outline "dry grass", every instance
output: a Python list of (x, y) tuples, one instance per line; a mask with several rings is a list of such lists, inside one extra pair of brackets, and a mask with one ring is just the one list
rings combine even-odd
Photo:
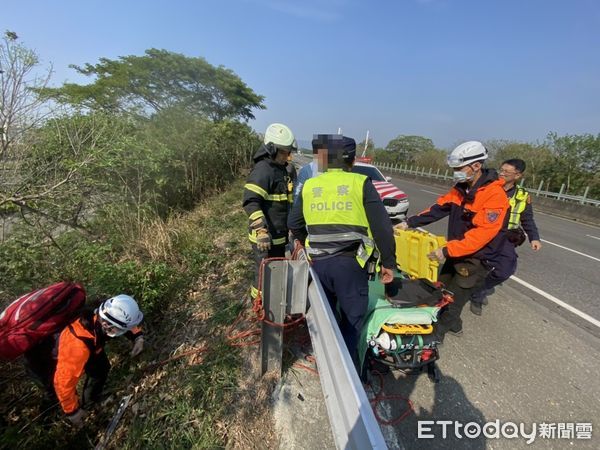
[[(131, 245), (128, 257), (156, 259), (174, 264), (181, 269), (198, 270), (195, 279), (178, 298), (165, 302), (158, 315), (148, 316), (144, 323), (147, 347), (139, 359), (132, 360), (128, 358), (129, 343), (115, 341), (108, 349), (113, 367), (107, 389), (113, 395), (102, 407), (93, 411), (84, 430), (76, 434), (57, 413), (28, 427), (28, 445), (35, 441), (38, 449), (46, 445), (75, 448), (88, 447), (99, 441), (121, 397), (133, 392), (133, 398), (107, 448), (277, 448), (277, 439), (272, 433), (270, 405), (275, 379), (271, 377), (256, 378), (256, 347), (236, 348), (228, 346), (226, 338), (228, 328), (238, 314), (251, 277), (250, 248), (246, 238), (246, 217), (239, 206), (241, 183), (229, 191), (206, 202), (189, 214), (172, 218), (167, 223), (149, 222)], [(19, 417), (7, 418), (3, 410), (4, 421), (11, 420), (16, 430), (36, 415), (41, 395), (37, 392), (28, 399), (27, 407), (11, 408), (11, 415), (18, 413)], [(8, 381), (0, 398), (8, 406), (10, 392), (18, 398), (31, 390), (31, 384), (16, 379)], [(11, 448), (22, 446), (24, 436), (11, 435)]]

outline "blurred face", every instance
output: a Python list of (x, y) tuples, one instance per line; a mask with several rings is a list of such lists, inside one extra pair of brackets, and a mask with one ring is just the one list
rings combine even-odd
[(516, 170), (514, 166), (507, 164), (503, 164), (499, 171), (499, 177), (505, 180), (505, 184), (509, 185), (517, 183), (522, 177), (522, 173)]
[(318, 172), (323, 173), (327, 171), (328, 151), (327, 149), (319, 149), (317, 155), (316, 154)]

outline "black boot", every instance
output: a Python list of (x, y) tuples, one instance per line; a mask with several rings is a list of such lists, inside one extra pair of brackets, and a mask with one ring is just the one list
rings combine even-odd
[(470, 311), (474, 314), (478, 316), (481, 316), (482, 314), (482, 305), (483, 304), (472, 301), (470, 303)]

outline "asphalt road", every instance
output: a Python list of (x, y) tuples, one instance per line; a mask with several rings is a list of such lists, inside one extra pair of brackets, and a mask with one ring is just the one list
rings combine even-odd
[[(539, 252), (534, 252), (527, 242), (518, 248), (519, 259), (517, 271), (515, 275), (518, 279), (571, 306), (594, 319), (600, 321), (600, 228), (542, 213), (535, 213), (535, 198), (533, 198), (534, 215), (542, 241), (543, 247)], [(425, 181), (418, 183), (392, 176), (393, 183), (408, 194), (410, 203), (409, 216), (425, 209), (435, 202), (436, 198), (445, 191), (440, 186), (428, 186)], [(542, 294), (512, 279), (505, 282), (530, 299), (541, 303), (552, 310), (594, 334), (600, 337), (600, 327), (561, 307)], [(428, 225), (425, 229), (439, 235), (446, 235), (447, 220)]]
[[(384, 377), (384, 394), (409, 398), (414, 406), (414, 413), (395, 425), (382, 427), (390, 448), (495, 448), (502, 449), (527, 448), (600, 448), (600, 384), (597, 377), (600, 372), (600, 328), (597, 322), (600, 318), (600, 228), (545, 214), (535, 215), (543, 246), (539, 252), (534, 252), (527, 243), (519, 248), (519, 264), (516, 276), (520, 281), (510, 279), (492, 295), (482, 317), (473, 316), (467, 306), (463, 313), (465, 334), (459, 338), (451, 336), (440, 350), (442, 359), (438, 363), (443, 377), (439, 384), (433, 386), (425, 376), (407, 377), (399, 373), (392, 373)], [(535, 440), (528, 445), (525, 438), (487, 438), (482, 435), (475, 439), (458, 438), (450, 432), (444, 440), (440, 425), (432, 425), (433, 439), (418, 439), (419, 421), (449, 420), (463, 423), (474, 422), (482, 426), (489, 422), (525, 424), (530, 434), (534, 423), (537, 428)], [(430, 206), (445, 189), (394, 177), (392, 182), (408, 194), (411, 204), (408, 215), (414, 214)], [(577, 428), (578, 424), (592, 423), (592, 439), (577, 439), (577, 433), (560, 439), (558, 426)], [(398, 417), (406, 403), (396, 399), (381, 403), (380, 408), (389, 414), (386, 418)], [(540, 429), (544, 423), (555, 424), (555, 438), (541, 438)], [(445, 235), (447, 223), (446, 219), (425, 228), (436, 234)], [(569, 305), (574, 311), (557, 305), (556, 300)]]
[[(467, 306), (463, 313), (464, 333), (462, 337), (449, 336), (440, 350), (441, 358), (438, 365), (442, 375), (440, 383), (432, 384), (425, 375), (408, 376), (395, 371), (384, 376), (382, 389), (377, 380), (365, 389), (372, 398), (376, 392), (386, 397), (377, 405), (381, 419), (390, 420), (400, 417), (411, 400), (414, 410), (398, 423), (381, 426), (389, 448), (507, 449), (524, 448), (600, 448), (600, 328), (597, 323), (600, 318), (599, 292), (600, 276), (600, 228), (544, 214), (536, 213), (536, 220), (544, 245), (540, 252), (534, 252), (525, 244), (519, 248), (519, 267), (515, 276), (522, 281), (509, 280), (497, 289), (481, 317), (471, 314)], [(411, 204), (408, 215), (419, 212), (433, 203), (443, 189), (393, 176), (393, 182), (408, 194)], [(481, 433), (476, 437), (467, 439), (461, 429), (455, 436), (455, 424), (473, 422), (481, 428), (498, 421), (499, 426), (512, 422), (534, 437), (531, 444), (520, 434), (514, 437), (486, 437)], [(444, 439), (441, 424), (421, 423), (431, 428), (424, 433), (434, 435), (433, 439), (418, 438), (419, 421), (443, 421), (451, 421)], [(426, 228), (433, 233), (445, 235), (446, 221), (441, 221)], [(296, 434), (296, 444), (288, 448), (310, 448), (302, 434)], [(557, 301), (568, 305), (573, 311), (557, 305)], [(319, 396), (306, 394), (305, 398), (314, 397), (320, 403)], [(312, 382), (305, 381), (303, 392)], [(511, 427), (504, 430), (511, 435)]]

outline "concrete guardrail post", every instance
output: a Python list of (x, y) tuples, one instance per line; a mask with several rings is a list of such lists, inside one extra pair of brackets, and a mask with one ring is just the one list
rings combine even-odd
[(590, 187), (588, 186), (587, 186), (584, 192), (581, 202), (581, 204), (585, 204), (589, 191)]
[(543, 186), (544, 180), (541, 180), (537, 190), (537, 194), (535, 195), (539, 196), (541, 192)]
[(561, 186), (560, 190), (557, 197), (557, 200), (560, 200), (564, 192), (565, 188), (565, 185), (564, 182)]

